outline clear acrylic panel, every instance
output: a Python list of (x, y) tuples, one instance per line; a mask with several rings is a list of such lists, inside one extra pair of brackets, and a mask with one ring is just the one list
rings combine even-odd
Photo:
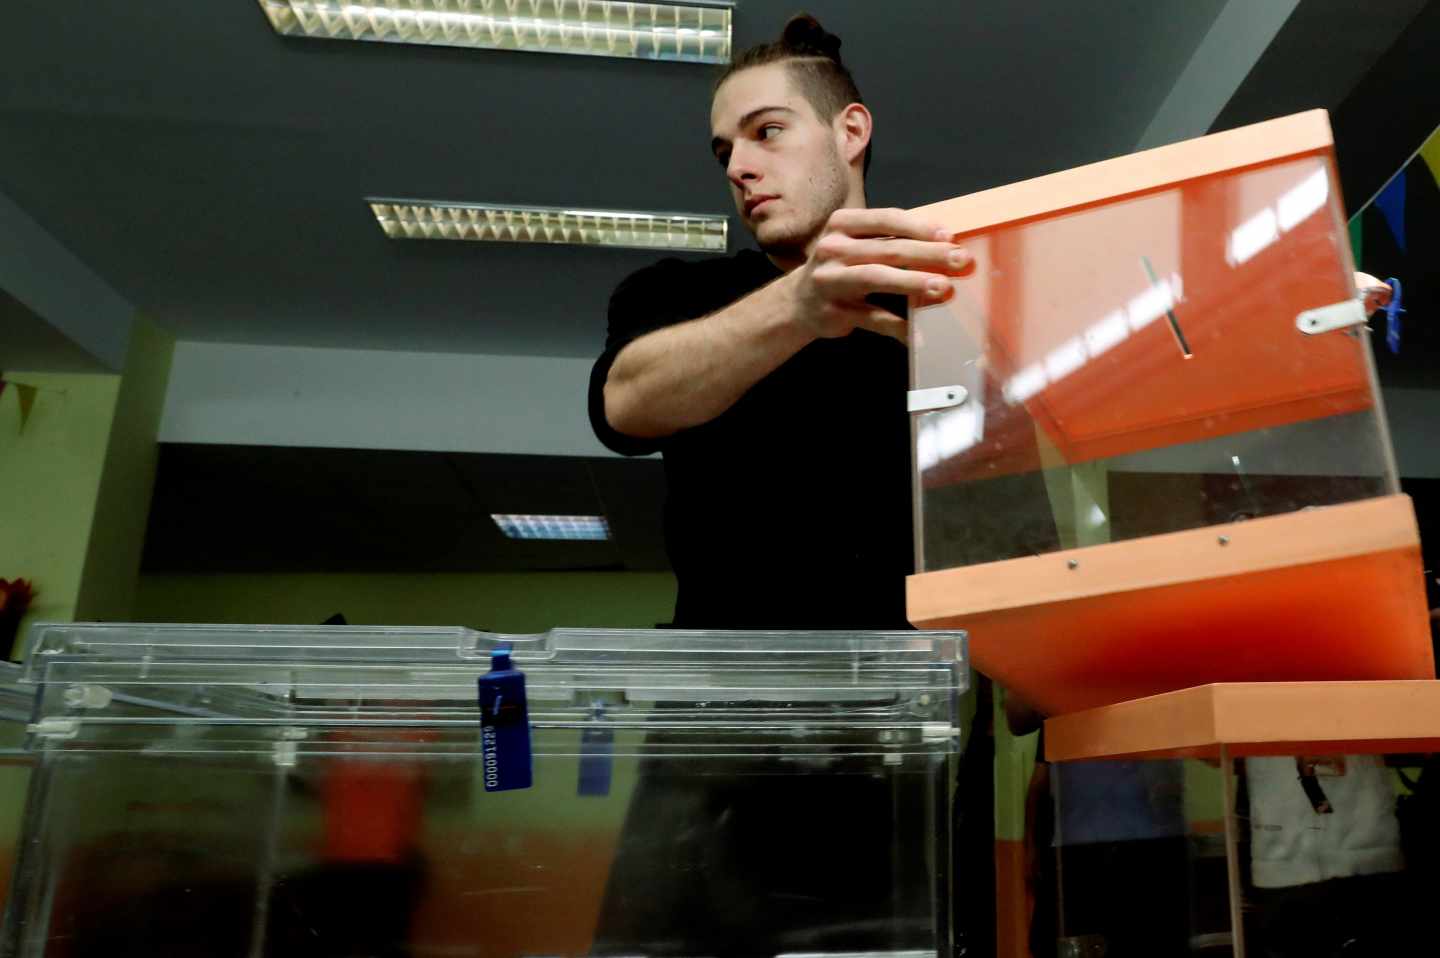
[(1055, 829), (1045, 864), (1052, 876), (1035, 904), (1042, 914), (1050, 913), (1056, 952), (1068, 955), (1149, 956), (1230, 955), (1230, 927), (1223, 799), (1218, 770), (1200, 760), (1113, 760), (1055, 763), (1050, 770)]
[(1378, 955), (1423, 954), (1433, 950), (1433, 935), (1423, 926), (1423, 915), (1440, 893), (1440, 809), (1436, 802), (1440, 770), (1432, 756), (1401, 754), (1305, 754), (1233, 758), (1226, 754), (1236, 846), (1232, 893), (1249, 955), (1264, 955), (1286, 949), (1293, 953)]
[(949, 883), (945, 757), (904, 756), (896, 765), (841, 756), (665, 756), (630, 752), (617, 740), (607, 787), (588, 786), (579, 731), (567, 746), (576, 755), (537, 756), (532, 790), (485, 794), (475, 764), (431, 755), (304, 753), (289, 768), (208, 746), (204, 731), (172, 751), (46, 754), (39, 771), (49, 803), (24, 860), (10, 933), (16, 954), (465, 954), (478, 956), (776, 954), (792, 952), (943, 952)]
[(1053, 909), (1059, 954), (1122, 956), (1188, 956), (1391, 955), (1431, 953), (1423, 909), (1440, 894), (1440, 766), (1432, 755), (1388, 754), (1237, 756), (1225, 749), (1218, 759), (1169, 759), (1059, 763), (1052, 768), (1057, 832), (1051, 849), (1059, 894), (1036, 905)]
[[(460, 629), (345, 629), (81, 625), (37, 628), (29, 668), (41, 694), (26, 842), (5, 929), (5, 952), (19, 955), (125, 953), (235, 955), (767, 955), (827, 951), (938, 955), (950, 948), (950, 796), (959, 746), (957, 698), (966, 681), (960, 634), (738, 634), (567, 630), (540, 636), (497, 636)], [(475, 681), (502, 644), (526, 674), (535, 784), (524, 791), (486, 792), (480, 768)]]
[[(953, 299), (912, 314), (912, 386), (961, 396), (964, 400), (913, 414), (918, 569), (927, 571), (1009, 559), (1393, 494), (1397, 487), (1364, 324), (1358, 325), (1347, 235), (1332, 162), (1323, 152), (1186, 181), (1178, 185), (979, 231), (961, 240), (977, 261), (973, 273), (956, 281)], [(1300, 315), (1337, 304), (1343, 328), (1311, 333)]]
[(7, 898), (15, 860), (20, 844), (21, 829), (33, 757), (25, 747), (26, 727), (31, 718), (35, 702), (35, 688), (21, 683), (21, 666), (10, 662), (0, 662), (0, 902)]

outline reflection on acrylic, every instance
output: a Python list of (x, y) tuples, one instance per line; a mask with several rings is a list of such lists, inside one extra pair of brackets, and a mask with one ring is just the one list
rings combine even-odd
[(1174, 273), (1167, 279), (1159, 279), (1130, 299), (1124, 310), (1115, 310), (1050, 352), (1043, 361), (1028, 365), (1009, 378), (1001, 390), (1005, 400), (1012, 405), (1023, 403), (1050, 385), (1072, 374), (1087, 363), (1113, 348), (1134, 332), (1141, 330), (1170, 312), (1183, 298), (1183, 284), (1179, 273)]
[(1279, 197), (1274, 207), (1266, 207), (1237, 227), (1231, 234), (1227, 259), (1232, 266), (1242, 265), (1280, 238), (1281, 233), (1290, 231), (1306, 219), (1324, 207), (1329, 195), (1328, 175), (1324, 168), (1320, 168)]

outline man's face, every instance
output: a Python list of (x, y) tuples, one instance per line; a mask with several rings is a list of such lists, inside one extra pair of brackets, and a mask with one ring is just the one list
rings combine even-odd
[(793, 87), (784, 64), (771, 64), (740, 71), (727, 79), (717, 91), (712, 106), (712, 149), (726, 172), (737, 211), (763, 250), (801, 250), (818, 232), (833, 211), (843, 206), (848, 192), (847, 173), (833, 125), (820, 119), (808, 101)]

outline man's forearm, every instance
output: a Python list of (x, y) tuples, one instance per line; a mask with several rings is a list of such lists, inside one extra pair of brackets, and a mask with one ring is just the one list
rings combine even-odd
[(706, 317), (658, 330), (629, 343), (617, 356), (604, 386), (605, 414), (611, 426), (622, 433), (640, 438), (658, 438), (712, 420), (733, 405), (749, 388), (813, 340), (813, 335), (795, 320), (795, 302), (786, 276)]

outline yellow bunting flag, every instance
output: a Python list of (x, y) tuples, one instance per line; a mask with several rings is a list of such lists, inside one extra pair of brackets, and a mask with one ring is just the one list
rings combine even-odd
[(1436, 182), (1440, 185), (1440, 130), (1436, 130), (1420, 149), (1419, 153)]
[(38, 390), (35, 386), (18, 383), (14, 383), (20, 409), (20, 431), (23, 431), (32, 411)]

